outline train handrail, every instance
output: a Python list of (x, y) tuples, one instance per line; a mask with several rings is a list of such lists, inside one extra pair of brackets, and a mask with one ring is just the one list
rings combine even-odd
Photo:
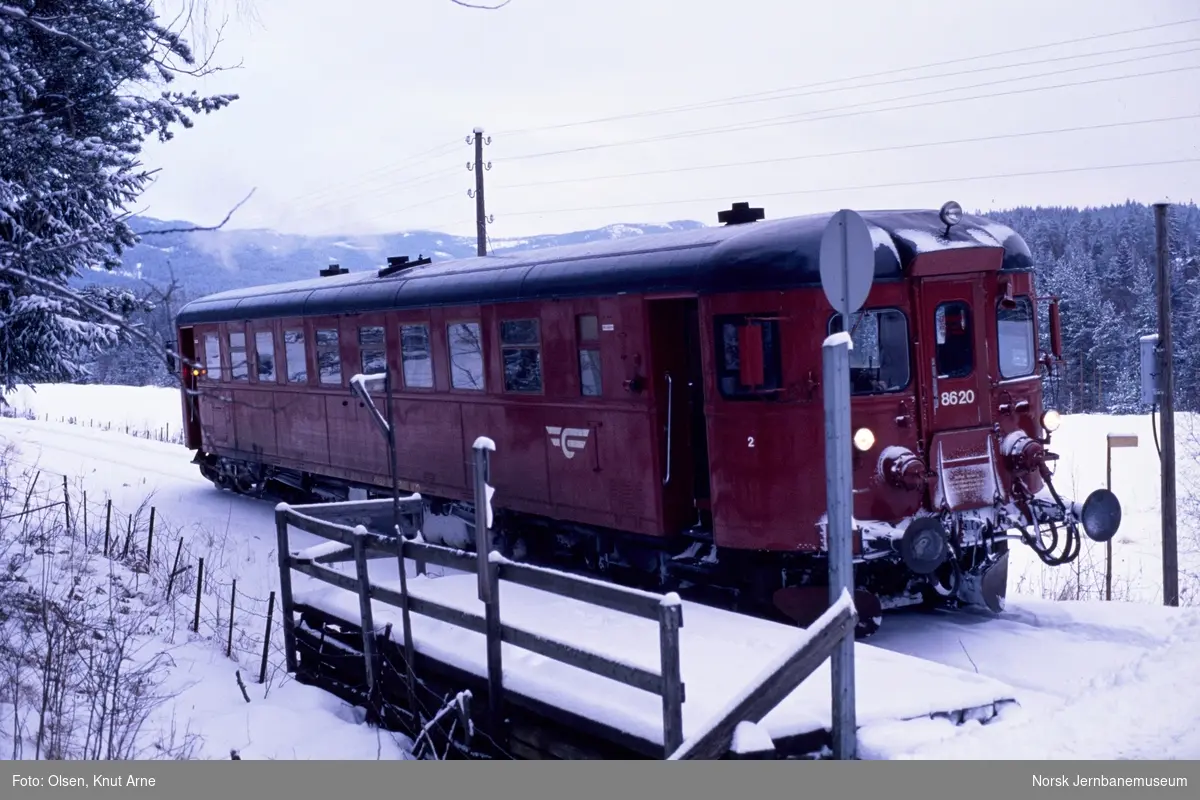
[(670, 372), (666, 371), (665, 376), (667, 383), (667, 427), (666, 434), (666, 464), (665, 475), (663, 481), (664, 486), (668, 485), (671, 477), (672, 445), (673, 389), (673, 381)]

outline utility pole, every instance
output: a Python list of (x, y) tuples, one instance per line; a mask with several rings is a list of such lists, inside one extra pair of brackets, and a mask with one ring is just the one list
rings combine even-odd
[(1163, 599), (1165, 606), (1178, 606), (1178, 564), (1176, 526), (1176, 492), (1173, 355), (1171, 322), (1170, 275), (1168, 243), (1167, 203), (1155, 203), (1154, 207), (1156, 246), (1159, 340), (1161, 378), (1160, 407), (1162, 436), (1161, 447), (1161, 496)]
[(474, 198), (476, 202), (477, 255), (481, 257), (487, 255), (487, 234), (486, 225), (494, 219), (485, 215), (484, 186), (483, 171), (491, 169), (491, 162), (483, 162), (483, 145), (492, 143), (490, 137), (484, 137), (482, 128), (476, 127), (473, 132), (473, 136), (468, 136), (466, 142), (474, 144), (474, 162), (468, 162), (467, 169), (475, 172), (476, 184), (474, 190), (468, 190), (468, 196)]

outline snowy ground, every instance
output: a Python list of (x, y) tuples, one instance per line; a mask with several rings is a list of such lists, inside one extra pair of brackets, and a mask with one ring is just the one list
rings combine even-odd
[[(344, 703), (283, 677), (278, 642), (270, 647), (268, 681), (258, 684), (267, 599), (277, 582), (272, 505), (213, 490), (190, 463), (190, 453), (171, 441), (178, 434), (179, 400), (175, 391), (153, 388), (49, 386), (8, 396), (20, 415), (0, 420), (0, 447), (16, 446), (7, 467), (14, 484), (40, 470), (39, 495), (47, 504), (61, 500), (64, 474), (76, 516), (86, 490), (92, 559), (103, 537), (105, 504), (111, 498), (113, 539), (123, 548), (132, 515), (131, 558), (81, 579), (118, 586), (133, 614), (154, 622), (137, 639), (144, 658), (165, 651), (175, 666), (162, 674), (167, 699), (145, 725), (144, 740), (169, 739), (170, 725), (194, 735), (190, 757), (227, 758), (233, 748), (244, 758), (401, 758), (407, 742), (366, 728)], [(1022, 703), (989, 725), (954, 727), (944, 721), (867, 726), (859, 732), (864, 758), (1067, 758), (1152, 757), (1200, 758), (1194, 720), (1200, 717), (1200, 690), (1180, 666), (1200, 662), (1200, 609), (1162, 609), (1157, 456), (1149, 417), (1067, 417), (1051, 448), (1064, 455), (1057, 469), (1059, 488), (1081, 499), (1105, 481), (1105, 434), (1137, 433), (1141, 447), (1114, 451), (1113, 486), (1124, 506), (1124, 524), (1114, 544), (1114, 603), (1103, 603), (1104, 547), (1086, 547), (1078, 567), (1047, 569), (1024, 548), (1017, 548), (1010, 570), (1009, 609), (999, 621), (959, 614), (891, 616), (871, 644), (990, 676), (1018, 689)], [(1178, 417), (1181, 584), (1184, 605), (1197, 606), (1199, 570), (1191, 499), (1198, 448), (1191, 439), (1191, 418)], [(200, 632), (193, 633), (196, 569), (183, 574), (168, 604), (164, 585), (182, 538), (181, 566), (205, 560)], [(72, 579), (81, 573), (82, 543), (76, 543), (38, 569)], [(150, 506), (156, 513), (155, 543), (148, 572), (129, 570), (145, 541)], [(11, 757), (12, 709), (0, 701), (0, 757)], [(232, 582), (237, 579), (233, 658), (226, 657)], [(314, 543), (293, 530), (293, 548)], [(251, 700), (247, 703), (234, 675), (239, 670)], [(34, 757), (28, 744), (21, 757)]]

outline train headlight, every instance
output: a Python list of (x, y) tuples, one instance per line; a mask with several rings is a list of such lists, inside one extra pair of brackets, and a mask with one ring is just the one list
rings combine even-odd
[(1057, 410), (1049, 409), (1042, 414), (1041, 420), (1041, 424), (1044, 430), (1051, 433), (1057, 430), (1061, 423), (1061, 415)]
[(865, 452), (871, 449), (875, 442), (875, 437), (873, 433), (869, 428), (864, 427), (857, 430), (853, 437), (854, 446), (859, 450)]
[(962, 217), (962, 208), (957, 202), (949, 201), (942, 206), (939, 212), (939, 216), (943, 224), (949, 227), (959, 223)]

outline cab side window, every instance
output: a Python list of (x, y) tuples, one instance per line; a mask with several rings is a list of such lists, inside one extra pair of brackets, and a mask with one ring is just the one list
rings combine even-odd
[(973, 330), (969, 305), (961, 301), (951, 301), (940, 304), (935, 311), (935, 333), (936, 365), (939, 378), (956, 378), (968, 376), (973, 370)]
[(714, 318), (717, 385), (722, 396), (731, 400), (777, 400), (783, 384), (779, 321), (770, 315), (724, 315)]
[(213, 381), (217, 381), (221, 380), (222, 369), (220, 343), (220, 337), (215, 333), (207, 333), (204, 338), (205, 370), (206, 377)]
[[(900, 391), (909, 385), (911, 368), (908, 321), (904, 313), (897, 309), (868, 309), (851, 315), (851, 338), (854, 346), (850, 353), (851, 391), (853, 395), (868, 395)], [(833, 314), (828, 327), (830, 334), (843, 332), (844, 328), (842, 314)]]

